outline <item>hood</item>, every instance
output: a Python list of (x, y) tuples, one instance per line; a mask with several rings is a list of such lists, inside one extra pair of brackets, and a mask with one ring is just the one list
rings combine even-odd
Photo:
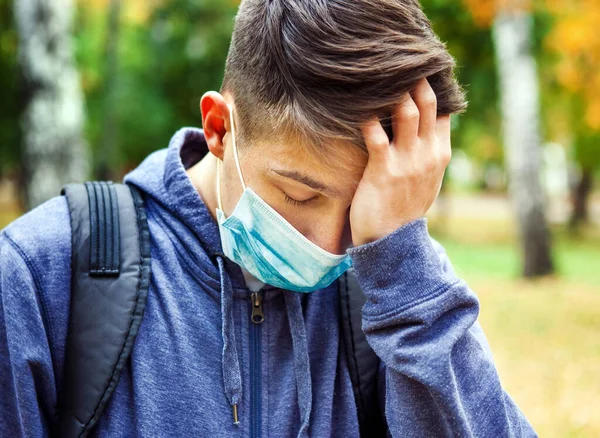
[[(186, 257), (192, 258), (192, 263), (213, 279), (209, 284), (215, 288), (219, 287), (220, 278), (217, 260), (217, 256), (222, 256), (222, 249), (218, 226), (185, 171), (200, 161), (209, 152), (202, 129), (193, 128), (181, 128), (172, 138), (167, 149), (160, 150), (150, 155), (134, 170), (125, 177), (124, 182), (135, 186), (143, 192), (146, 198), (158, 204), (161, 210), (158, 214), (162, 220), (161, 226), (169, 227), (185, 252)], [(231, 280), (235, 294), (241, 296), (248, 293), (241, 267), (225, 258), (225, 266)]]

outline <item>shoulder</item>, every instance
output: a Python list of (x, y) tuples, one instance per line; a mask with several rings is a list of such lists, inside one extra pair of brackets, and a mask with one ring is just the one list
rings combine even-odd
[[(0, 232), (0, 267), (9, 270), (19, 267), (18, 282), (28, 285), (27, 289), (34, 291), (34, 295), (30, 298), (36, 301), (43, 318), (51, 341), (55, 347), (64, 344), (70, 303), (71, 279), (71, 229), (70, 216), (66, 199), (61, 196), (50, 200), (18, 219)], [(25, 289), (12, 287), (12, 293), (25, 296)], [(3, 284), (11, 290), (10, 284)], [(8, 289), (2, 293), (9, 293)]]
[(67, 202), (63, 196), (59, 196), (48, 201), (13, 222), (2, 231), (2, 238), (8, 242), (26, 262), (34, 276), (46, 272), (59, 262), (64, 267), (65, 263), (70, 266), (71, 242), (71, 228), (70, 217)]

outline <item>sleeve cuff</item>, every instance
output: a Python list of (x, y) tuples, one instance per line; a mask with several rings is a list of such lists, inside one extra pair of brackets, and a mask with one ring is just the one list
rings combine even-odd
[(439, 256), (428, 233), (427, 220), (423, 218), (406, 224), (382, 239), (351, 249), (348, 252), (352, 259), (355, 272), (359, 283), (367, 298), (367, 303), (363, 311), (364, 315), (379, 315), (400, 310), (423, 301), (440, 293), (450, 281), (444, 270)]

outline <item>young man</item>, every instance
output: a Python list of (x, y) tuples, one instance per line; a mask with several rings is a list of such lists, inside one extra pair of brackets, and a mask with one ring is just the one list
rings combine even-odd
[[(424, 215), (437, 195), (450, 154), (450, 114), (465, 109), (464, 97), (453, 76), (454, 61), (434, 34), (417, 0), (244, 0), (237, 17), (221, 93), (209, 92), (201, 100), (203, 131), (189, 128), (175, 134), (168, 149), (154, 153), (125, 179), (144, 192), (151, 240), (152, 277), (144, 317), (131, 355), (114, 394), (93, 433), (105, 437), (262, 436), (359, 436), (357, 410), (345, 356), (341, 352), (336, 279), (351, 265), (367, 298), (361, 324), (369, 343), (381, 361), (377, 376), (383, 421), (393, 437), (471, 436), (475, 437), (536, 436), (534, 431), (502, 387), (478, 322), (478, 298), (454, 273), (441, 247), (430, 239)], [(71, 232), (67, 201), (58, 196), (9, 226), (0, 234), (0, 428), (3, 436), (46, 436), (53, 427), (57, 398), (62, 386), (70, 298)], [(251, 320), (251, 309), (262, 311), (260, 326)]]

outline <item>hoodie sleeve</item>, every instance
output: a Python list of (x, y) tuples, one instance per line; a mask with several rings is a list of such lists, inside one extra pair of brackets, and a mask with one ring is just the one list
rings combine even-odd
[(477, 321), (479, 306), (478, 299), (465, 283), (456, 276), (440, 246), (429, 237), (426, 220), (422, 219), (408, 224), (383, 239), (350, 250), (358, 280), (367, 298), (363, 311), (363, 329), (371, 346), (382, 361), (381, 376), (385, 392), (385, 417), (392, 436), (530, 437), (536, 434), (522, 413), (507, 393), (503, 390), (485, 337)]
[(60, 383), (68, 317), (70, 293), (70, 224), (66, 201), (61, 196), (44, 204), (16, 221), (0, 233), (0, 437), (49, 437), (55, 414), (57, 388)]
[(6, 436), (25, 437), (34, 436), (39, 437), (48, 436), (50, 419), (55, 400), (55, 384), (46, 328), (34, 278), (20, 248), (7, 235), (1, 234), (0, 240), (0, 385), (2, 392), (0, 404), (0, 428)]

